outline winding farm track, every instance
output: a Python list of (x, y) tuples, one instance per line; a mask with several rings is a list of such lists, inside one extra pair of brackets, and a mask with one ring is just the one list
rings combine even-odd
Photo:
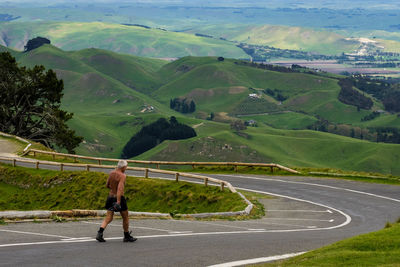
[(205, 266), (234, 261), (307, 251), (353, 236), (382, 229), (387, 221), (396, 221), (400, 216), (400, 186), (381, 185), (333, 179), (287, 176), (211, 175), (229, 182), (236, 187), (274, 195), (277, 198), (264, 200), (267, 210), (267, 216), (259, 220), (245, 221), (187, 221), (165, 220), (132, 220), (131, 226), (139, 240), (133, 244), (121, 243), (121, 222), (117, 219), (105, 232), (106, 243), (97, 243), (93, 238), (101, 221), (94, 221), (63, 223), (45, 223), (39, 224), (29, 223), (0, 226), (0, 266), (18, 266), (22, 265), (37, 266), (49, 265), (58, 266)]

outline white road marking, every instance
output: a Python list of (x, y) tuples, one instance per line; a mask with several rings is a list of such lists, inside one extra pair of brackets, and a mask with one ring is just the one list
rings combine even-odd
[(265, 218), (260, 220), (288, 220), (293, 221), (291, 220), (298, 221), (311, 221), (328, 222), (334, 222), (334, 219), (327, 220), (319, 219), (314, 219), (298, 218)]
[(68, 241), (77, 240), (81, 240), (92, 239), (92, 237), (81, 237), (79, 238), (74, 238), (62, 239), (62, 241)]
[[(139, 226), (133, 226), (133, 228), (143, 229), (148, 230), (153, 230), (158, 231), (167, 232), (171, 234), (189, 233), (192, 233), (192, 231), (178, 231), (168, 230), (156, 228), (147, 227)], [(101, 223), (89, 222), (84, 222), (84, 221), (81, 223), (92, 224), (101, 225)], [(110, 224), (107, 226), (122, 227), (122, 225), (121, 225)]]
[[(317, 226), (313, 226), (299, 225), (293, 224), (277, 223), (272, 223), (256, 221), (250, 221), (252, 222), (247, 222), (253, 224), (270, 225), (288, 226), (297, 227), (301, 227), (314, 228)], [(248, 230), (250, 230), (249, 228)]]
[[(145, 227), (137, 226), (133, 226), (133, 228), (136, 228), (149, 230), (153, 230), (165, 232), (170, 232), (173, 230), (168, 230), (156, 228)], [(82, 221), (82, 223), (91, 224), (101, 225), (101, 223), (89, 222)], [(122, 225), (110, 224), (112, 223), (108, 224), (108, 226), (121, 227), (122, 227)]]
[(346, 191), (359, 194), (362, 194), (378, 198), (380, 198), (400, 203), (400, 199), (396, 199), (389, 197), (384, 196), (366, 192), (351, 189), (326, 185), (312, 183), (304, 182), (287, 181), (278, 179), (262, 178), (247, 176), (238, 176), (226, 175), (222, 174), (218, 176), (224, 176), (234, 178), (242, 178), (247, 179), (262, 180), (275, 181), (285, 183), (299, 184), (310, 185), (319, 187), (323, 187), (332, 189)]
[[(187, 221), (177, 220), (173, 220), (177, 222), (194, 223), (203, 224), (217, 226), (231, 228), (242, 229), (251, 230), (247, 228), (249, 227), (244, 227), (228, 225), (224, 224), (213, 223), (201, 221)], [(264, 230), (266, 229), (261, 229)]]
[(4, 229), (0, 229), (0, 232), (19, 233), (17, 234), (35, 235), (42, 236), (52, 237), (65, 238), (69, 238), (67, 239), (71, 238), (71, 237), (56, 235), (48, 234), (38, 233), (22, 231), (8, 230)]
[(332, 213), (332, 211), (328, 210), (321, 211), (317, 210), (273, 210), (267, 209), (267, 212), (294, 212), (311, 213)]
[(281, 255), (273, 256), (258, 258), (251, 259), (238, 261), (231, 262), (219, 264), (208, 266), (209, 267), (228, 267), (241, 266), (251, 264), (263, 263), (268, 262), (285, 259), (301, 255), (307, 252), (300, 252), (298, 253), (293, 253)]

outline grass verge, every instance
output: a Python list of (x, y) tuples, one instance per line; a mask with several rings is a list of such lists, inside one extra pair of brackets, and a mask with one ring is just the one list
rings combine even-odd
[[(105, 186), (107, 175), (102, 173), (90, 172), (74, 172), (68, 171), (62, 172), (46, 170), (39, 170), (20, 167), (12, 167), (8, 165), (0, 164), (0, 210), (57, 210), (80, 209), (103, 209), (108, 190)], [(191, 213), (237, 211), (242, 210), (246, 207), (246, 203), (237, 195), (226, 190), (222, 192), (217, 187), (205, 186), (183, 182), (178, 183), (164, 180), (128, 177), (124, 193), (131, 211), (140, 211), (170, 213)]]
[(386, 228), (379, 231), (350, 238), (322, 248), (285, 261), (279, 261), (274, 263), (258, 265), (256, 266), (315, 266), (399, 266), (400, 260), (400, 219), (397, 223), (391, 224)]

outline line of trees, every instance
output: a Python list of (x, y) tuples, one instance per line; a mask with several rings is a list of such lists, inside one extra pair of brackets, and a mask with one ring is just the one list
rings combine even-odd
[(153, 148), (165, 140), (178, 140), (191, 138), (196, 136), (196, 132), (192, 127), (182, 124), (177, 121), (176, 117), (172, 116), (168, 122), (165, 118), (160, 118), (155, 122), (143, 127), (138, 133), (133, 136), (125, 146), (121, 155), (121, 158), (129, 158), (134, 157), (143, 153)]
[(365, 96), (353, 88), (353, 83), (350, 79), (344, 78), (346, 79), (340, 79), (338, 84), (341, 86), (341, 90), (339, 94), (338, 99), (342, 102), (346, 104), (356, 106), (356, 107), (368, 110), (373, 106), (373, 101), (369, 98)]
[(194, 99), (180, 98), (173, 98), (175, 99), (170, 99), (170, 108), (181, 113), (192, 113), (196, 110), (196, 106), (194, 101), (192, 100)]

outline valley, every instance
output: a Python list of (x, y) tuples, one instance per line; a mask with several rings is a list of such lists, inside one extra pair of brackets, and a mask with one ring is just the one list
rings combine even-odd
[[(168, 159), (205, 161), (211, 158), (216, 161), (274, 162), (295, 167), (331, 168), (398, 174), (399, 145), (371, 142), (307, 129), (323, 118), (333, 124), (363, 129), (373, 126), (400, 127), (400, 120), (397, 115), (386, 112), (371, 120), (362, 122), (361, 119), (375, 111), (383, 109), (382, 103), (371, 96), (375, 100), (371, 110), (364, 110), (338, 101), (339, 87), (338, 80), (341, 76), (315, 73), (281, 72), (285, 69), (270, 70), (256, 64), (233, 59), (219, 60), (215, 57), (185, 57), (172, 62), (120, 54), (100, 49), (87, 49), (76, 51), (64, 51), (50, 45), (46, 45), (26, 53), (11, 51), (21, 64), (28, 66), (40, 64), (53, 69), (66, 84), (62, 107), (75, 115), (69, 126), (86, 139), (76, 151), (80, 154), (109, 157), (119, 157), (124, 146), (134, 134), (144, 126), (162, 117), (175, 116), (179, 122), (196, 127), (197, 137), (186, 140), (176, 141), (166, 140), (156, 147), (136, 157), (142, 159)], [(170, 100), (175, 97), (191, 98), (197, 104), (195, 113), (183, 114), (169, 108)], [(250, 125), (242, 130), (233, 129), (231, 123), (239, 119), (245, 122), (254, 121), (257, 125)], [(264, 92), (268, 88), (285, 96), (285, 100), (279, 101)], [(207, 119), (212, 112), (214, 116), (213, 120)]]

